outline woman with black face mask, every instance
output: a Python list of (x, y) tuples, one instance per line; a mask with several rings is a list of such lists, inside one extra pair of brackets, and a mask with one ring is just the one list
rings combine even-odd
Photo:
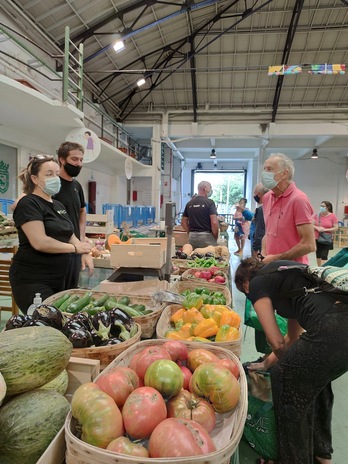
[[(84, 148), (80, 144), (72, 142), (63, 142), (58, 149), (58, 159), (60, 167), (59, 175), (61, 182), (61, 188), (58, 194), (54, 198), (61, 202), (65, 207), (73, 224), (75, 234), (83, 243), (85, 240), (86, 214), (86, 205), (83, 190), (81, 184), (75, 179), (79, 174), (83, 166)], [(93, 272), (93, 259), (88, 255), (78, 256), (80, 255), (72, 255), (70, 265), (66, 275), (65, 289), (77, 288), (79, 279), (80, 270), (87, 266), (90, 271), (90, 276)]]

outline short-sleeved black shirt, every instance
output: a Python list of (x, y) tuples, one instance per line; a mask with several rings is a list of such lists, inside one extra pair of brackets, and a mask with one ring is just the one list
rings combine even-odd
[(182, 216), (188, 217), (189, 223), (189, 232), (211, 232), (211, 226), (210, 215), (217, 214), (216, 207), (214, 201), (210, 199), (203, 196), (198, 195), (193, 198), (187, 203)]
[(56, 194), (53, 198), (57, 200), (64, 205), (67, 212), (73, 224), (75, 236), (80, 240), (80, 226), (79, 222), (80, 218), (80, 210), (86, 206), (83, 190), (81, 184), (76, 180), (68, 181), (60, 177), (61, 183), (61, 188), (58, 194)]
[(35, 250), (31, 245), (27, 237), (20, 226), (32, 221), (41, 221), (44, 225), (46, 235), (62, 242), (68, 243), (73, 233), (73, 226), (65, 208), (61, 203), (55, 200), (50, 202), (34, 194), (28, 194), (19, 201), (14, 212), (14, 218), (15, 224), (18, 230), (19, 244), (19, 248), (14, 257), (14, 262), (19, 265), (17, 269), (24, 273), (32, 273), (31, 278), (50, 275), (59, 275), (65, 273), (70, 260), (70, 253), (46, 253)]
[[(326, 313), (337, 299), (325, 293), (303, 295), (291, 298), (287, 298), (279, 294), (287, 291), (304, 287), (309, 288), (313, 288), (313, 283), (305, 277), (305, 274), (299, 269), (292, 269), (260, 275), (256, 275), (250, 282), (249, 287), (249, 298), (254, 305), (260, 299), (266, 297), (270, 298), (274, 308), (278, 314), (288, 319), (296, 319), (305, 330), (308, 330), (311, 325), (319, 320)], [(285, 265), (298, 264), (292, 261), (286, 261), (275, 261), (267, 265), (270, 269)]]

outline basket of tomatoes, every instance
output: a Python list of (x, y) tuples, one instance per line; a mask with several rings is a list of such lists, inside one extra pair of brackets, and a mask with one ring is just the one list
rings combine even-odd
[(243, 432), (247, 411), (247, 383), (243, 368), (237, 357), (228, 350), (215, 346), (188, 344), (172, 340), (145, 340), (137, 343), (118, 356), (93, 383), (84, 384), (76, 391), (72, 399), (70, 412), (65, 422), (65, 432), (67, 449), (66, 464), (112, 464), (116, 462), (146, 464), (201, 464), (228, 464), (237, 448)]

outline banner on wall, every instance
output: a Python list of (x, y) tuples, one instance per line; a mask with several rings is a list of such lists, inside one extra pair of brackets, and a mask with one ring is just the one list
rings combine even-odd
[(307, 74), (324, 74), (328, 75), (337, 74), (345, 74), (346, 67), (345, 64), (329, 64), (325, 63), (325, 64), (296, 65), (289, 66), (285, 65), (269, 66), (268, 71), (268, 76), (277, 75), (277, 76), (284, 75), (288, 75), (299, 74), (303, 72), (303, 67), (310, 67)]
[(69, 132), (65, 140), (81, 144), (84, 148), (84, 163), (89, 163), (97, 159), (101, 151), (101, 144), (98, 136), (91, 130), (87, 128), (76, 128)]

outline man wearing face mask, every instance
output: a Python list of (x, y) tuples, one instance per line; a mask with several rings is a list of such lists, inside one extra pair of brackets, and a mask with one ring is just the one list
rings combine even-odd
[(263, 212), (263, 208), (262, 204), (264, 195), (270, 190), (264, 187), (262, 183), (258, 183), (254, 189), (254, 195), (253, 197), (256, 203), (259, 205), (256, 209), (254, 213), (254, 217), (252, 223), (254, 229), (253, 232), (253, 236), (251, 242), (251, 247), (253, 256), (257, 257), (257, 253), (261, 253), (262, 245), (262, 239), (265, 233), (265, 225)]
[[(60, 169), (59, 174), (61, 182), (61, 188), (59, 193), (53, 197), (62, 203), (65, 207), (74, 226), (74, 233), (83, 243), (85, 240), (86, 216), (86, 205), (83, 190), (81, 184), (75, 179), (79, 174), (83, 166), (84, 148), (80, 144), (68, 141), (61, 144), (57, 152)], [(93, 259), (88, 255), (78, 255), (72, 254), (71, 261), (66, 276), (65, 289), (78, 288), (80, 270), (88, 267), (91, 275), (93, 274)]]
[(295, 168), (292, 160), (282, 153), (271, 154), (264, 164), (264, 169), (261, 174), (261, 181), (264, 187), (272, 190), (263, 196), (263, 209), (266, 233), (262, 241), (262, 254), (265, 258), (263, 262), (268, 263), (277, 260), (293, 260), (309, 265), (307, 254), (316, 250), (312, 221), (313, 209), (306, 194), (297, 188), (293, 180)]
[(187, 203), (183, 213), (181, 224), (184, 229), (189, 235), (189, 242), (194, 249), (209, 246), (209, 245), (216, 246), (219, 230), (216, 207), (215, 202), (210, 199), (212, 192), (212, 188), (210, 183), (206, 181), (201, 181), (198, 185), (198, 194), (195, 196)]

